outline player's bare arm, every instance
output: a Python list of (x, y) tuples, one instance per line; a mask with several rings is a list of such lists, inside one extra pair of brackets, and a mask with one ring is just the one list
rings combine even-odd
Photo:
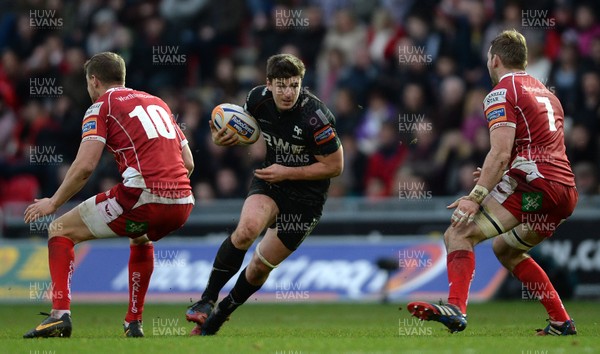
[(89, 140), (81, 143), (76, 157), (74, 161), (67, 172), (64, 180), (53, 196), (49, 198), (35, 199), (33, 204), (29, 205), (26, 209), (24, 219), (26, 223), (33, 222), (38, 218), (53, 213), (83, 188), (100, 160), (105, 144), (100, 141)]
[(486, 157), (483, 165), (480, 171), (476, 171), (475, 176), (477, 180), (477, 184), (471, 193), (474, 194), (483, 192), (482, 197), (478, 195), (471, 195), (462, 197), (451, 204), (446, 208), (450, 209), (457, 208), (451, 220), (452, 226), (456, 227), (464, 223), (470, 223), (479, 209), (479, 206), (488, 191), (492, 189), (500, 180), (510, 160), (512, 147), (514, 142), (515, 130), (513, 127), (501, 126), (490, 131), (490, 142), (491, 148)]
[(343, 149), (341, 146), (334, 153), (326, 155), (315, 155), (317, 162), (307, 166), (291, 167), (285, 166), (278, 164), (274, 164), (262, 169), (255, 170), (254, 175), (259, 178), (271, 183), (276, 183), (285, 180), (318, 180), (332, 178), (341, 174), (343, 170)]
[(491, 190), (500, 180), (504, 172), (508, 167), (511, 156), (511, 152), (515, 136), (515, 128), (506, 126), (493, 129), (490, 133), (490, 140), (491, 148), (487, 155), (481, 170), (478, 182), (477, 184), (482, 186), (489, 190)]
[(210, 125), (212, 139), (214, 144), (221, 146), (233, 146), (238, 144), (239, 138), (236, 133), (232, 130), (227, 128), (226, 126), (220, 129), (220, 130), (216, 128), (212, 120), (209, 120), (209, 127)]
[(188, 144), (185, 144), (182, 148), (182, 156), (184, 163), (184, 165), (188, 172), (187, 177), (189, 178), (193, 172), (194, 168), (194, 163), (193, 156)]

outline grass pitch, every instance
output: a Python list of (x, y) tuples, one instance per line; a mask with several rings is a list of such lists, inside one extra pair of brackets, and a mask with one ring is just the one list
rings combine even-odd
[(516, 301), (469, 305), (469, 325), (463, 333), (449, 334), (440, 323), (418, 321), (409, 315), (404, 304), (351, 304), (347, 303), (317, 304), (300, 303), (288, 304), (248, 304), (238, 309), (215, 337), (189, 337), (188, 332), (194, 326), (183, 319), (186, 305), (146, 304), (144, 318), (145, 338), (124, 338), (121, 324), (126, 310), (126, 304), (76, 304), (72, 306), (74, 330), (71, 339), (21, 339), (24, 333), (38, 324), (44, 317), (35, 315), (38, 311), (49, 311), (48, 304), (4, 304), (0, 306), (0, 353), (58, 354), (67, 353), (237, 353), (307, 354), (312, 353), (497, 353), (600, 353), (600, 326), (598, 318), (600, 302), (570, 302), (565, 305), (576, 322), (579, 335), (569, 337), (535, 337), (534, 329), (545, 326), (545, 311), (539, 303)]

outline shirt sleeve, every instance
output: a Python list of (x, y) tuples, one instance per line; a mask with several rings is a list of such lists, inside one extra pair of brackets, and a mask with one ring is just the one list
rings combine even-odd
[(514, 100), (513, 98), (506, 88), (499, 88), (497, 87), (488, 94), (484, 100), (484, 110), (490, 131), (503, 126), (508, 126), (516, 128), (516, 120)]
[(338, 137), (335, 127), (335, 118), (333, 115), (325, 105), (319, 102), (316, 106), (316, 110), (312, 113), (315, 115), (308, 120), (311, 127), (311, 136), (308, 137), (309, 145), (313, 151), (314, 155), (327, 155), (333, 153), (338, 150), (341, 145), (341, 143)]
[(246, 100), (243, 107), (249, 114), (253, 116), (256, 114), (255, 110), (256, 106), (260, 99), (260, 97), (265, 95), (266, 93), (266, 86), (257, 86), (252, 89), (248, 94), (246, 98)]
[(84, 116), (82, 124), (82, 142), (93, 140), (100, 141), (106, 144), (107, 132), (107, 109), (104, 101), (100, 101), (91, 105), (87, 110)]

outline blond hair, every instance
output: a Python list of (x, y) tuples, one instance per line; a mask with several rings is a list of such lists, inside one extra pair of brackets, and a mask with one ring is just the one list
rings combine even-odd
[(523, 35), (514, 29), (510, 30), (506, 30), (500, 33), (497, 37), (492, 40), (490, 50), (491, 55), (497, 55), (506, 68), (513, 69), (525, 70), (527, 63), (527, 48), (526, 41)]
[(95, 55), (84, 63), (84, 68), (87, 78), (93, 75), (104, 84), (119, 84), (123, 85), (125, 82), (126, 70), (125, 63), (122, 57), (115, 53), (111, 52), (102, 52)]

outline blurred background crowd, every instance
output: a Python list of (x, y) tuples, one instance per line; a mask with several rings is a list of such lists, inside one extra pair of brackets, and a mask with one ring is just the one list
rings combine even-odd
[[(127, 86), (163, 97), (189, 141), (197, 164), (192, 179), (195, 196), (201, 201), (244, 197), (251, 174), (264, 158), (264, 143), (248, 147), (220, 148), (211, 143), (208, 124), (212, 107), (223, 102), (242, 104), (249, 89), (265, 82), (265, 63), (268, 56), (285, 51), (299, 56), (308, 67), (303, 85), (325, 102), (337, 118), (337, 130), (345, 149), (345, 173), (332, 181), (330, 196), (396, 197), (401, 189), (427, 191), (434, 196), (464, 194), (472, 188), (472, 170), (481, 165), (489, 147), (489, 136), (481, 102), (491, 88), (485, 62), (489, 43), (502, 29), (517, 28), (527, 37), (529, 50), (528, 71), (558, 96), (564, 106), (567, 153), (574, 169), (580, 195), (598, 194), (600, 100), (600, 3), (596, 1), (424, 0), (288, 0), (162, 0), (146, 1), (130, 0), (32, 1), (2, 1), (0, 17), (0, 202), (29, 201), (37, 196), (50, 196), (58, 186), (78, 150), (82, 117), (90, 103), (82, 66), (87, 58), (100, 51), (115, 51), (124, 57), (127, 64)], [(109, 188), (121, 179), (111, 156), (106, 155), (86, 188), (76, 196), (81, 199)]]

